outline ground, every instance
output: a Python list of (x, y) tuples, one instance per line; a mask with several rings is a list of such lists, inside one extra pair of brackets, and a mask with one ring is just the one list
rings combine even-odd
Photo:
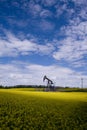
[(44, 130), (86, 130), (87, 126), (87, 92), (50, 92), (36, 91), (35, 89), (31, 89), (25, 88), (27, 89), (20, 88), (18, 89), (0, 89), (0, 130)]

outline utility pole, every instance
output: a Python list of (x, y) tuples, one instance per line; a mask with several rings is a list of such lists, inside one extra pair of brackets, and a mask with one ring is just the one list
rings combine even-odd
[(83, 78), (81, 78), (81, 88), (83, 88)]

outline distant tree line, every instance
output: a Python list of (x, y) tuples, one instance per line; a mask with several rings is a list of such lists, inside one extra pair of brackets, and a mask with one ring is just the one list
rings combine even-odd
[(0, 88), (3, 88), (5, 86), (0, 85)]
[(9, 88), (45, 88), (47, 86), (41, 85), (20, 85), (8, 86), (4, 86), (0, 85), (0, 88), (8, 89)]
[[(3, 89), (1, 88), (6, 89), (19, 88), (35, 88), (36, 90), (40, 90), (44, 91), (45, 89), (46, 87), (47, 89), (47, 86), (41, 85), (18, 85), (10, 86), (6, 86), (0, 85), (0, 89)], [(73, 88), (68, 86), (64, 87), (60, 86), (55, 86), (55, 87), (54, 91), (67, 92), (87, 92), (87, 88), (85, 88), (73, 87)]]

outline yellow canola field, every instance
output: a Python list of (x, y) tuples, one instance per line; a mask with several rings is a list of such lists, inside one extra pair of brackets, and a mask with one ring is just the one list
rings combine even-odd
[(87, 126), (87, 92), (49, 92), (35, 91), (35, 89), (21, 88), (17, 89), (0, 89), (0, 130), (12, 130), (10, 129), (17, 130), (86, 130)]

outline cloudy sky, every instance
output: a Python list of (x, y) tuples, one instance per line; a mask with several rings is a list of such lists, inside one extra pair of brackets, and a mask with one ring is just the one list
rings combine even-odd
[(0, 0), (0, 84), (5, 85), (27, 84), (36, 85), (45, 84), (42, 80), (44, 75), (47, 75), (56, 85), (61, 86), (81, 87), (81, 78), (85, 79), (84, 80), (84, 87), (87, 87), (87, 1), (85, 0)]

